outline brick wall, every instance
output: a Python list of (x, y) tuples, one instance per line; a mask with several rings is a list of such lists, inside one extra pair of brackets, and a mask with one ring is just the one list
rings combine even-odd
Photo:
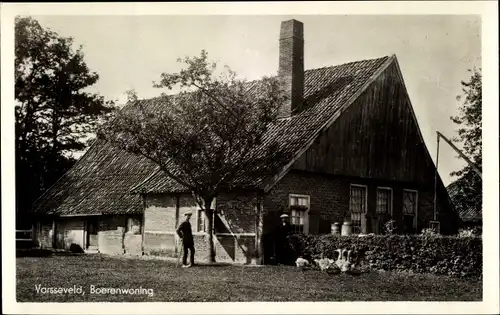
[[(429, 223), (433, 218), (433, 200), (434, 196), (433, 187), (416, 186), (408, 183), (344, 177), (329, 175), (323, 175), (297, 171), (291, 171), (275, 186), (265, 198), (264, 203), (265, 216), (264, 222), (265, 233), (270, 233), (279, 222), (279, 215), (284, 212), (289, 214), (289, 194), (301, 194), (310, 196), (310, 233), (330, 233), (331, 224), (335, 222), (342, 223), (344, 219), (350, 217), (349, 206), (350, 184), (366, 185), (368, 191), (367, 202), (368, 206), (367, 213), (373, 215), (376, 211), (376, 199), (377, 187), (388, 187), (392, 189), (393, 199), (393, 218), (401, 229), (403, 224), (402, 199), (404, 189), (418, 190), (418, 200), (417, 227), (418, 231), (429, 227)], [(451, 220), (451, 213), (441, 217), (442, 227), (445, 221)], [(366, 233), (374, 232), (372, 224), (367, 224)], [(442, 209), (441, 202), (438, 198), (438, 210)]]
[(255, 208), (257, 200), (253, 195), (232, 194), (222, 194), (216, 198), (216, 207), (219, 218), (216, 221), (216, 232), (223, 233), (255, 233)]
[(100, 217), (99, 222), (98, 240), (98, 244), (99, 252), (107, 254), (124, 254), (124, 243), (125, 229), (127, 221), (127, 217), (122, 215), (110, 215)]
[(214, 239), (216, 255), (216, 261), (226, 261), (247, 264), (251, 263), (255, 256), (255, 235), (237, 235), (217, 235)]
[(144, 217), (145, 217), (144, 227), (146, 232), (152, 232), (150, 231), (161, 232), (174, 232), (176, 227), (176, 205), (177, 201), (175, 196), (165, 195), (148, 195), (146, 198), (145, 213)]
[(135, 255), (142, 255), (142, 234), (134, 234), (130, 232), (126, 232), (124, 236), (124, 245), (125, 253)]
[[(216, 217), (215, 224), (217, 233), (214, 237), (214, 246), (216, 253), (216, 261), (247, 263), (251, 262), (255, 246), (255, 238), (254, 234), (255, 228), (255, 198), (251, 196), (232, 195), (220, 195), (216, 200), (215, 207), (218, 213)], [(177, 201), (175, 196), (163, 195), (149, 195), (146, 199), (144, 243), (144, 254), (175, 256), (175, 243), (176, 211)], [(191, 195), (183, 195), (179, 197), (178, 212), (179, 220), (184, 220), (183, 214), (187, 211), (191, 211), (193, 215), (191, 222), (194, 235), (195, 247), (195, 261), (205, 261), (208, 255), (208, 242), (206, 233), (198, 232), (196, 228), (198, 211), (199, 207)]]
[(156, 252), (174, 253), (175, 249), (175, 237), (174, 232), (169, 232), (165, 233), (159, 232), (153, 232), (145, 231), (144, 236), (144, 250), (145, 254), (152, 254)]
[(349, 200), (349, 188), (348, 183), (339, 178), (306, 173), (290, 172), (280, 180), (264, 199), (264, 233), (267, 234), (272, 232), (280, 222), (279, 216), (283, 213), (290, 214), (289, 207), (289, 194), (309, 195), (310, 199), (310, 208), (309, 213), (311, 218), (316, 218), (317, 223), (310, 219), (310, 224), (309, 228), (311, 233), (328, 233), (330, 228), (330, 223), (337, 222), (342, 222), (344, 217), (348, 210)]

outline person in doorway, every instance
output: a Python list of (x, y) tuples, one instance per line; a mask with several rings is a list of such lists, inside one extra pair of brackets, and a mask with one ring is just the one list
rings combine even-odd
[(286, 214), (282, 214), (280, 217), (280, 223), (277, 229), (276, 234), (276, 256), (278, 264), (291, 264), (291, 257), (287, 237), (291, 234), (292, 230), (290, 223), (288, 222), (289, 216)]
[[(191, 225), (189, 221), (192, 215), (191, 211), (184, 214), (185, 219), (179, 226), (176, 231), (182, 241), (183, 245), (183, 256), (182, 263), (184, 268), (190, 267), (194, 265), (194, 257), (195, 251), (194, 246), (194, 242)], [(187, 261), (188, 249), (190, 253), (190, 264), (187, 264)]]

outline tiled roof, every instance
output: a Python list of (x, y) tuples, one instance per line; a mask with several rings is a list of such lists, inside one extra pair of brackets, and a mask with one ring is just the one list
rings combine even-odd
[[(116, 214), (139, 213), (143, 211), (141, 197), (136, 193), (156, 193), (185, 191), (184, 187), (163, 173), (151, 162), (144, 157), (125, 152), (99, 140), (94, 143), (87, 153), (34, 204), (35, 213), (78, 214)], [(278, 143), (281, 150), (291, 158), (317, 136), (324, 126), (355, 98), (361, 90), (388, 62), (390, 57), (353, 62), (337, 66), (327, 67), (305, 71), (304, 104), (301, 109), (290, 118), (281, 120), (271, 127), (266, 135), (263, 145), (256, 147), (252, 154), (256, 157), (272, 143)], [(254, 172), (243, 171), (235, 177), (233, 184), (245, 188), (262, 188), (271, 181), (276, 174), (263, 174), (256, 176), (255, 170), (259, 171), (258, 158), (254, 159), (256, 164), (251, 168)], [(165, 104), (164, 96), (140, 101), (142, 105), (158, 107)], [(281, 170), (289, 161), (280, 159), (276, 159), (272, 169)], [(257, 80), (249, 84), (258, 84)]]
[(131, 187), (147, 178), (155, 170), (156, 165), (142, 157), (119, 150), (100, 140), (96, 140), (80, 160), (34, 203), (33, 209), (34, 213), (58, 214), (64, 215), (79, 214), (121, 214), (142, 213), (143, 209), (141, 196), (130, 193)]
[(469, 205), (465, 205), (459, 202), (457, 197), (461, 192), (457, 182), (456, 181), (447, 186), (447, 190), (450, 197), (452, 203), (458, 213), (460, 218), (463, 222), (467, 222), (482, 221), (482, 211), (480, 207), (476, 207)]
[[(299, 112), (295, 113), (290, 118), (280, 120), (275, 126), (271, 127), (265, 137), (264, 143), (252, 152), (257, 157), (272, 143), (277, 143), (281, 152), (287, 156), (292, 157), (314, 137), (331, 118), (340, 112), (340, 111), (388, 60), (387, 56), (382, 58), (353, 62), (341, 65), (310, 70), (305, 71), (304, 105)], [(182, 186), (161, 171), (159, 172), (135, 188), (133, 192), (152, 193), (169, 192), (170, 189), (176, 190), (182, 190)], [(261, 176), (255, 176), (255, 169), (259, 169), (259, 165), (254, 165), (252, 173), (244, 172), (235, 177), (233, 185), (249, 188), (262, 188), (272, 180), (272, 176), (265, 174)], [(272, 169), (278, 170), (286, 165), (289, 160), (276, 159)]]

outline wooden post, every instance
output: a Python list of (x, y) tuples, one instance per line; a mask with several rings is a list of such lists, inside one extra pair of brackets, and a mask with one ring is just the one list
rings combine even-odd
[(146, 204), (146, 195), (142, 194), (141, 195), (143, 203), (143, 215), (141, 225), (141, 232), (142, 236), (141, 241), (141, 251), (142, 255), (144, 255), (144, 251), (145, 235), (145, 222)]
[(175, 255), (176, 255), (180, 254), (178, 252), (180, 251), (178, 247), (177, 240), (178, 236), (176, 235), (177, 233), (177, 228), (179, 225), (179, 219), (180, 213), (179, 215), (180, 209), (180, 197), (177, 195), (175, 196), (176, 200), (175, 219), (174, 234), (174, 243), (175, 241), (174, 251)]
[(436, 165), (435, 171), (434, 186), (434, 215), (433, 217), (435, 222), (437, 219), (437, 183), (438, 173), (439, 153), (440, 135), (438, 131), (437, 140), (437, 146)]
[(52, 248), (55, 249), (56, 247), (56, 221), (54, 216), (53, 220), (52, 225), (53, 236), (52, 234)]

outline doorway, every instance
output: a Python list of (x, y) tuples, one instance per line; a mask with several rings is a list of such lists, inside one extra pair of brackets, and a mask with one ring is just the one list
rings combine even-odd
[(88, 218), (86, 221), (86, 232), (87, 230), (86, 237), (86, 249), (93, 248), (97, 248), (98, 246), (98, 219), (99, 218), (96, 217), (92, 218)]

